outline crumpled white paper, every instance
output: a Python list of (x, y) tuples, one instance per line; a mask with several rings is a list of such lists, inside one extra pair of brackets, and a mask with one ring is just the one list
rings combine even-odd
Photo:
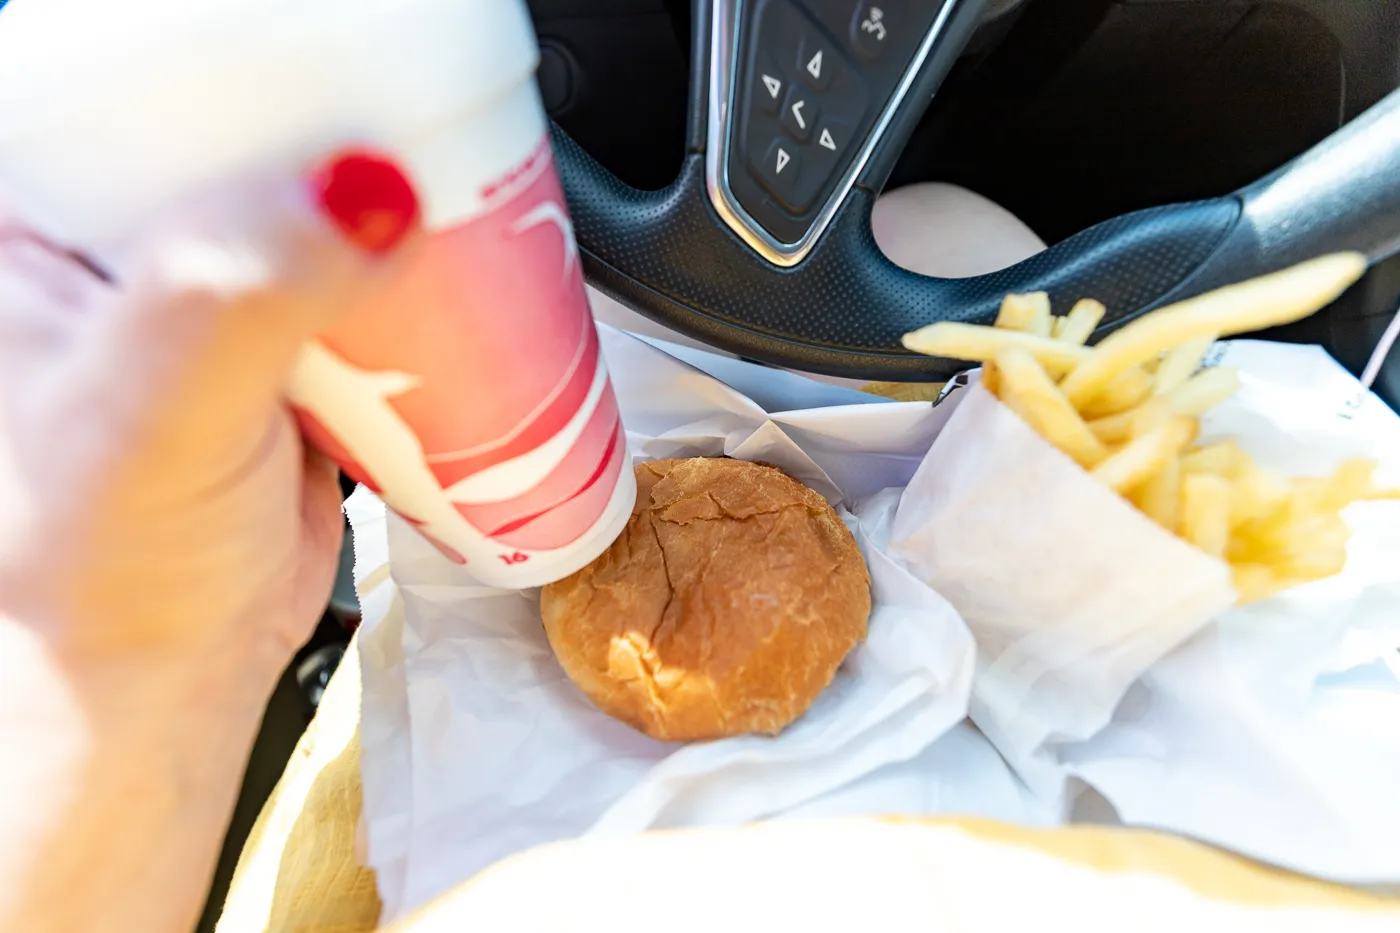
[[(369, 864), (376, 869), (387, 923), (507, 853), (563, 837), (676, 825), (877, 813), (970, 814), (1038, 826), (1079, 819), (1121, 821), (1173, 830), (1323, 877), (1360, 882), (1400, 881), (1400, 663), (1400, 503), (1366, 503), (1347, 513), (1356, 532), (1346, 573), (1243, 610), (1232, 610), (1157, 663), (1129, 691), (1104, 730), (1082, 741), (1056, 741), (1036, 755), (1029, 785), (963, 715), (975, 652), (960, 618), (891, 555), (888, 541), (899, 499), (935, 437), (970, 393), (959, 390), (941, 405), (899, 404), (653, 340), (652, 345), (600, 328), (635, 453), (648, 458), (722, 453), (774, 460), (842, 507), (871, 565), (877, 609), (870, 637), (809, 716), (778, 739), (745, 738), (686, 748), (652, 741), (597, 713), (563, 676), (542, 637), (534, 596), (478, 588), (363, 489), (347, 505), (356, 538), (356, 582), (362, 599), (362, 763)], [(1319, 473), (1345, 455), (1368, 455), (1400, 468), (1400, 419), (1315, 348), (1235, 341), (1222, 352), (1244, 371), (1244, 390), (1207, 419), (1206, 433), (1233, 435), (1262, 462), (1290, 473)], [(686, 356), (688, 366), (656, 348)]]
[(1106, 725), (1129, 686), (1153, 664), (1235, 602), (1227, 566), (1166, 532), (1064, 455), (978, 384), (970, 388), (904, 493), (892, 528), (893, 554), (950, 601), (970, 626), (978, 647), (977, 669), (969, 716), (1040, 795), (1051, 795), (1065, 782), (1054, 753), (1060, 743), (1089, 738)]
[[(1129, 693), (1106, 730), (1062, 753), (1064, 766), (1111, 802), (1123, 822), (1177, 831), (1305, 874), (1354, 883), (1400, 882), (1400, 548), (1400, 502), (1354, 504), (1345, 515), (1353, 533), (1343, 573), (1230, 612), (1153, 668)], [(1299, 475), (1322, 475), (1350, 455), (1376, 458), (1386, 483), (1400, 477), (1400, 418), (1317, 348), (1237, 340), (1223, 346), (1215, 362), (1241, 368), (1241, 393), (1211, 411), (1203, 426), (1203, 440), (1231, 436), (1264, 466)]]
[[(573, 836), (702, 824), (740, 823), (779, 814), (844, 788), (844, 806), (884, 807), (882, 784), (859, 790), (858, 780), (921, 754), (964, 717), (973, 668), (972, 639), (952, 607), (883, 553), (900, 490), (917, 467), (946, 415), (929, 404), (894, 403), (793, 377), (774, 379), (767, 400), (793, 403), (807, 394), (856, 404), (771, 414), (740, 392), (642, 341), (605, 327), (599, 329), (634, 456), (643, 459), (720, 454), (776, 464), (829, 498), (852, 528), (872, 573), (873, 606), (868, 635), (806, 716), (776, 738), (750, 736), (688, 746), (657, 742), (602, 714), (565, 678), (544, 638), (535, 591), (516, 593), (481, 587), (362, 490), (348, 507), (357, 538), (357, 579), (365, 605), (361, 634), (364, 693), (362, 744), (368, 855), (378, 872), (386, 920), (402, 915), (505, 855), (536, 844)], [(1018, 807), (1005, 766), (991, 749), (971, 770), (991, 772)], [(761, 369), (726, 360), (726, 368)]]

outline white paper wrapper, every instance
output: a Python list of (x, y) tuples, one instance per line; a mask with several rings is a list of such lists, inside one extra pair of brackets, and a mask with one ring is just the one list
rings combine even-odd
[[(1091, 737), (1044, 731), (1045, 715), (1077, 714), (1080, 731), (1097, 729), (1081, 705), (1059, 705), (1078, 685), (1063, 680), (992, 675), (993, 699), (1021, 692), (1048, 701), (1036, 710), (1010, 703), (1003, 747), (1033, 749), (1020, 764), (1027, 785), (964, 714), (976, 652), (959, 616), (894, 557), (889, 541), (897, 510), (907, 521), (957, 478), (957, 457), (942, 471), (919, 467), (937, 434), (976, 392), (959, 390), (939, 406), (896, 404), (686, 348), (687, 366), (650, 345), (603, 328), (603, 341), (634, 446), (646, 457), (725, 453), (777, 461), (843, 508), (871, 565), (877, 609), (869, 638), (809, 716), (778, 739), (741, 739), (685, 748), (653, 742), (600, 714), (565, 680), (543, 639), (534, 597), (479, 588), (362, 489), (347, 506), (356, 538), (356, 582), (361, 595), (362, 735), (366, 836), (389, 922), (507, 853), (549, 840), (662, 826), (879, 813), (975, 815), (1033, 825), (1118, 819), (1180, 832), (1324, 877), (1363, 882), (1397, 881), (1400, 693), (1400, 504), (1376, 502), (1347, 513), (1356, 533), (1345, 573), (1244, 610), (1231, 610), (1149, 668), (1114, 711), (1109, 698), (1138, 659), (1130, 653), (1080, 653), (1104, 631), (1076, 628), (1079, 650), (1044, 649), (1051, 660), (1093, 664), (1108, 673), (1085, 694), (1108, 726)], [(1228, 345), (1226, 360), (1243, 368), (1244, 390), (1207, 420), (1206, 433), (1231, 433), (1262, 462), (1290, 473), (1320, 473), (1344, 455), (1370, 455), (1400, 467), (1400, 421), (1316, 348), (1238, 342)], [(1117, 561), (1132, 547), (1119, 535), (1146, 531), (1098, 500), (1106, 520), (1130, 526), (1090, 536), (1086, 513), (1077, 513), (1076, 560)], [(992, 548), (1004, 564), (1027, 513), (1001, 507), (1001, 516), (944, 547)], [(1194, 562), (1167, 554), (1185, 573), (1149, 610), (1166, 623), (1186, 617), (1174, 607)], [(1163, 652), (1181, 637), (1169, 624), (1165, 633), (1123, 632), (1148, 655)], [(1004, 579), (1050, 586), (1023, 565)], [(906, 556), (926, 565), (929, 552), (912, 547)]]
[(894, 554), (960, 610), (978, 644), (977, 674), (970, 706), (971, 717), (1038, 793), (1052, 795), (1063, 780), (1054, 752), (1059, 743), (1090, 738), (1106, 724), (1129, 686), (1155, 662), (1203, 627), (1234, 600), (1227, 566), (1168, 534), (1051, 445), (978, 384), (968, 391), (904, 493), (892, 530)]
[[(371, 863), (378, 869), (386, 921), (412, 909), (508, 853), (561, 838), (689, 825), (739, 823), (783, 813), (845, 788), (842, 806), (880, 811), (889, 795), (881, 782), (860, 791), (858, 780), (920, 754), (964, 718), (973, 669), (972, 638), (950, 605), (883, 554), (899, 494), (927, 450), (945, 414), (926, 404), (895, 404), (861, 395), (859, 405), (770, 414), (751, 399), (638, 339), (605, 328), (601, 334), (633, 450), (641, 459), (719, 454), (773, 463), (829, 497), (854, 531), (873, 576), (873, 608), (868, 634), (809, 713), (777, 738), (749, 737), (685, 746), (655, 742), (597, 711), (565, 677), (544, 638), (535, 592), (504, 592), (479, 586), (395, 516), (386, 517), (363, 491), (349, 506), (357, 537), (357, 576), (367, 605), (363, 629), (365, 813)], [(825, 401), (856, 393), (791, 377), (775, 379), (768, 398), (791, 402), (812, 391)], [(995, 774), (1008, 807), (1025, 808), (1005, 767), (989, 748), (971, 770)], [(388, 560), (392, 578), (372, 569)], [(384, 546), (368, 542), (377, 529)]]
[[(1110, 801), (1124, 822), (1172, 829), (1299, 872), (1347, 882), (1382, 883), (1400, 881), (1400, 584), (1400, 502), (1355, 504), (1345, 515), (1353, 533), (1347, 567), (1340, 575), (1231, 612), (1156, 666), (1131, 691), (1104, 732), (1062, 753), (1065, 766)], [(1205, 439), (1230, 436), (1265, 466), (1300, 475), (1322, 475), (1347, 456), (1377, 458), (1384, 481), (1395, 483), (1400, 462), (1400, 418), (1317, 348), (1238, 341), (1223, 346), (1215, 361), (1242, 369), (1240, 394), (1212, 410), (1202, 427)]]

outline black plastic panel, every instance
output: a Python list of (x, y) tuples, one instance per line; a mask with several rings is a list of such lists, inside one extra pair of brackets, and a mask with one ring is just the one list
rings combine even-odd
[(734, 128), (728, 161), (729, 185), (743, 208), (780, 243), (796, 243), (807, 232), (885, 109), (943, 3), (915, 0), (758, 0), (743, 3), (736, 84)]

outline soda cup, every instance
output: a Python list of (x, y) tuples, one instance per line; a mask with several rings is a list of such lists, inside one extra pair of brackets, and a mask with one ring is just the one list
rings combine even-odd
[(0, 179), (23, 212), (52, 236), (89, 251), (121, 273), (122, 244), (148, 217), (185, 195), (236, 174), (274, 167), (306, 172), (329, 152), (360, 145), (387, 151), (406, 169), (418, 192), (428, 234), (420, 252), (346, 321), (303, 348), (288, 394), (306, 437), (383, 499), (483, 584), (508, 588), (534, 587), (572, 573), (603, 552), (626, 524), (636, 492), (626, 440), (585, 295), (578, 255), (533, 76), (538, 50), (523, 0), (123, 0), (11, 0), (0, 19)]

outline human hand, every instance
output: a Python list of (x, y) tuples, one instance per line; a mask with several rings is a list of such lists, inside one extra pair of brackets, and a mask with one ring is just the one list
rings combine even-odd
[(305, 448), (281, 397), (299, 347), (389, 274), (416, 219), (416, 199), (400, 172), (387, 162), (359, 157), (339, 160), (312, 185), (293, 179), (256, 179), (187, 205), (128, 245), (119, 282), (110, 282), (0, 209), (0, 762), (0, 930), (189, 930), (198, 914), (267, 697), (293, 652), (311, 632), (331, 587), (342, 531), (336, 470)]
[(121, 283), (110, 283), (0, 209), (0, 614), (22, 619), (63, 656), (88, 660), (113, 657), (170, 660), (185, 666), (219, 659), (254, 676), (275, 676), (310, 634), (332, 585), (341, 538), (340, 495), (334, 466), (304, 445), (280, 397), (300, 345), (335, 319), (384, 273), (383, 247), (407, 234), (417, 214), (411, 188), (390, 164), (361, 158), (343, 161), (316, 186), (301, 179), (259, 179), (232, 186), (172, 214), (130, 244)]

